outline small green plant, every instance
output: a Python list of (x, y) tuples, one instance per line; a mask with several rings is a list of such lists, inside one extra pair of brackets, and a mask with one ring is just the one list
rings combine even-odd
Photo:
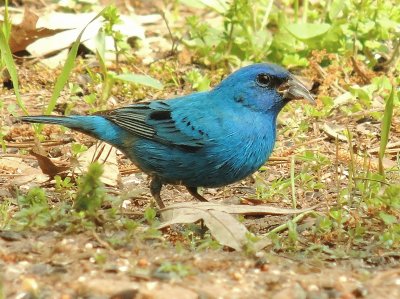
[(31, 188), (25, 196), (20, 196), (18, 199), (20, 206), (25, 207), (30, 207), (35, 206), (35, 205), (48, 207), (46, 196), (44, 189), (37, 187), (33, 187), (35, 188)]
[(256, 190), (257, 198), (265, 200), (271, 201), (276, 197), (281, 197), (285, 199), (285, 200), (289, 200), (289, 198), (288, 194), (290, 194), (291, 183), (291, 179), (290, 178), (284, 179), (285, 178), (280, 178), (278, 179), (273, 181), (268, 184), (268, 185), (263, 182), (257, 183)]
[[(202, 3), (204, 8), (214, 11), (222, 17), (221, 23), (216, 19), (209, 22), (203, 22), (197, 16), (192, 16), (187, 19), (187, 24), (189, 28), (189, 38), (184, 41), (186, 45), (197, 53), (201, 62), (212, 66), (223, 63), (238, 65), (248, 62), (273, 61), (289, 67), (303, 67), (309, 64), (308, 58), (313, 50), (326, 50), (332, 53), (338, 53), (345, 57), (353, 56), (367, 64), (372, 68), (382, 63), (376, 57), (382, 57), (386, 64), (394, 63), (397, 50), (389, 47), (387, 41), (391, 40), (395, 46), (399, 38), (396, 29), (400, 19), (396, 1), (385, 1), (373, 2), (369, 1), (341, 0), (328, 1), (323, 4), (317, 2), (303, 1), (304, 6), (300, 10), (299, 1), (289, 1), (284, 9), (273, 1), (239, 0), (234, 0), (227, 3), (220, 1), (196, 1), (196, 4)], [(190, 1), (181, 1), (189, 5)]]
[(57, 174), (54, 178), (55, 180), (55, 184), (56, 190), (71, 189), (74, 185), (72, 182), (70, 177), (66, 177), (63, 179), (58, 175)]
[(147, 207), (144, 213), (144, 218), (150, 225), (154, 223), (156, 220), (156, 210), (150, 207)]
[(8, 228), (7, 227), (9, 222), (11, 218), (10, 208), (11, 206), (11, 201), (9, 200), (3, 200), (0, 204), (0, 229)]
[(103, 24), (103, 28), (105, 36), (111, 36), (114, 42), (114, 47), (116, 58), (116, 63), (118, 67), (119, 61), (120, 54), (127, 55), (130, 48), (129, 44), (126, 42), (126, 38), (120, 31), (115, 29), (115, 25), (122, 23), (118, 9), (113, 5), (109, 5), (111, 6), (106, 7), (102, 15), (104, 19)]
[(192, 16), (186, 19), (189, 29), (190, 39), (184, 40), (187, 46), (195, 50), (205, 64), (210, 65), (215, 65), (227, 62), (237, 65), (241, 64), (241, 61), (260, 61), (264, 59), (272, 40), (271, 31), (265, 30), (268, 22), (272, 1), (256, 1), (234, 0), (228, 5), (221, 2), (214, 6), (210, 5), (211, 8), (223, 16), (223, 23), (216, 27), (203, 22), (196, 16)]
[(102, 165), (97, 162), (93, 162), (89, 167), (87, 173), (80, 178), (78, 185), (78, 189), (75, 200), (74, 208), (78, 211), (84, 211), (87, 216), (91, 217), (95, 217), (103, 202), (106, 196), (106, 194), (103, 183), (101, 182), (100, 178), (103, 173), (103, 169)]
[(73, 143), (71, 146), (71, 151), (74, 157), (76, 157), (81, 154), (87, 151), (88, 147), (84, 145), (79, 143)]
[(156, 271), (156, 275), (159, 276), (164, 276), (167, 274), (170, 279), (178, 279), (182, 278), (191, 274), (192, 272), (190, 267), (181, 263), (172, 263), (168, 261), (166, 261), (159, 266)]
[(193, 89), (194, 89), (198, 91), (206, 91), (210, 89), (210, 85), (211, 81), (207, 76), (208, 75), (203, 76), (199, 71), (194, 69), (188, 72), (185, 77), (185, 80), (191, 84)]
[(288, 235), (289, 239), (288, 239), (290, 243), (293, 247), (295, 247), (299, 238), (299, 236), (297, 230), (297, 225), (296, 223), (292, 221), (288, 221), (287, 223), (288, 227)]
[(13, 220), (17, 221), (20, 226), (25, 227), (46, 227), (52, 219), (47, 200), (45, 191), (38, 187), (34, 187), (30, 189), (26, 195), (18, 195), (18, 203), (21, 209), (16, 213), (14, 215)]
[(109, 257), (105, 254), (101, 253), (97, 253), (94, 255), (94, 259), (96, 263), (96, 264), (100, 265), (104, 265), (107, 261), (107, 257)]

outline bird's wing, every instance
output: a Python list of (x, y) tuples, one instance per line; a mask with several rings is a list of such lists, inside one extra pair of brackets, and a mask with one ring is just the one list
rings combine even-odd
[(113, 110), (101, 112), (99, 114), (109, 120), (126, 130), (137, 136), (169, 145), (179, 146), (192, 151), (199, 149), (203, 146), (207, 136), (202, 130), (187, 130), (186, 127), (193, 126), (189, 120), (189, 116), (185, 117), (182, 113), (173, 113), (183, 109), (173, 107), (166, 101), (154, 101), (147, 103), (130, 105), (125, 107)]

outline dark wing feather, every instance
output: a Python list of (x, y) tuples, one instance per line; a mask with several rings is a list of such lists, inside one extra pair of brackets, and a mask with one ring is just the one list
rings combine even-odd
[(116, 124), (122, 128), (137, 136), (165, 144), (181, 147), (188, 151), (194, 151), (200, 148), (204, 145), (203, 139), (183, 132), (176, 126), (176, 121), (173, 117), (171, 107), (164, 101), (156, 101), (147, 103), (130, 105), (122, 108), (97, 113)]

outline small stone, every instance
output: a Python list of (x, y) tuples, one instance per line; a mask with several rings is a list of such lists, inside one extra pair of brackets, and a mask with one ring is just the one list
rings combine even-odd
[(262, 266), (261, 264), (260, 270), (263, 272), (268, 272), (270, 268), (268, 264), (263, 264)]
[(150, 263), (144, 258), (142, 258), (138, 260), (137, 265), (142, 268), (148, 267)]
[(234, 272), (232, 275), (233, 279), (237, 280), (238, 281), (242, 279), (243, 278), (242, 274), (238, 272)]
[(313, 284), (307, 286), (307, 290), (311, 292), (314, 291), (318, 291), (319, 289), (319, 287), (317, 285)]
[(26, 277), (26, 278), (23, 279), (22, 283), (22, 287), (26, 292), (36, 294), (38, 290), (39, 287), (37, 282), (35, 279)]
[(339, 281), (343, 283), (348, 281), (348, 278), (345, 276), (340, 276), (339, 279)]

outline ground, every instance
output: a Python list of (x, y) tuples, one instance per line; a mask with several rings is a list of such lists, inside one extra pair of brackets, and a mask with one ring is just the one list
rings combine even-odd
[[(361, 84), (383, 74), (358, 67), (352, 72), (344, 71), (354, 67), (351, 61), (318, 50), (310, 55), (310, 66), (297, 73), (312, 89), (318, 101), (317, 108), (309, 108), (305, 102), (292, 102), (279, 116), (277, 143), (272, 157), (257, 173), (241, 182), (221, 188), (201, 190), (211, 202), (225, 204), (266, 205), (284, 208), (299, 208), (315, 207), (314, 212), (297, 217), (290, 215), (242, 215), (238, 218), (256, 238), (270, 237), (270, 241), (261, 250), (255, 250), (249, 245), (241, 251), (220, 245), (202, 223), (178, 224), (158, 230), (160, 218), (150, 206), (149, 178), (120, 153), (115, 153), (117, 179), (103, 188), (107, 194), (100, 208), (94, 214), (73, 211), (80, 177), (69, 170), (77, 168), (77, 144), (89, 147), (97, 142), (83, 134), (47, 125), (38, 136), (30, 125), (20, 123), (15, 116), (23, 114), (16, 106), (16, 98), (9, 80), (3, 78), (1, 102), (2, 127), (6, 128), (4, 151), (0, 160), (0, 298), (272, 298), (276, 299), (295, 298), (400, 298), (399, 231), (395, 229), (399, 219), (398, 200), (400, 131), (399, 111), (396, 107), (390, 129), (390, 138), (383, 164), (387, 171), (385, 179), (378, 175), (384, 100), (388, 90), (373, 95), (369, 109), (356, 109), (353, 100), (340, 98), (350, 84)], [(160, 45), (160, 52), (151, 54), (156, 60), (150, 64), (141, 57), (136, 57), (135, 63), (124, 61), (110, 67), (114, 71), (144, 72), (165, 83), (161, 91), (138, 85), (128, 86), (119, 83), (112, 87), (111, 97), (100, 107), (110, 109), (143, 100), (172, 97), (193, 92), (194, 84), (186, 75), (196, 68), (215, 85), (229, 72), (228, 68), (199, 66), (194, 63), (195, 55), (183, 47), (175, 54)], [(51, 69), (35, 61), (17, 59), (17, 63), (22, 99), (30, 114), (41, 114), (52, 94), (54, 80), (61, 74), (61, 68)], [(77, 58), (68, 86), (62, 92), (54, 112), (87, 114), (100, 110), (99, 106), (84, 100), (84, 96), (101, 91), (101, 81), (88, 83), (87, 68), (100, 72), (93, 56)], [(166, 205), (195, 201), (182, 186), (166, 186), (161, 193)], [(169, 36), (162, 22), (145, 27), (150, 36)], [(134, 2), (138, 6), (136, 13), (145, 14), (158, 12)], [(335, 99), (335, 103), (326, 108), (325, 95)], [(331, 62), (329, 67), (320, 67), (327, 59)], [(60, 175), (63, 184), (55, 180), (54, 175)], [(32, 189), (39, 193), (28, 195)]]

